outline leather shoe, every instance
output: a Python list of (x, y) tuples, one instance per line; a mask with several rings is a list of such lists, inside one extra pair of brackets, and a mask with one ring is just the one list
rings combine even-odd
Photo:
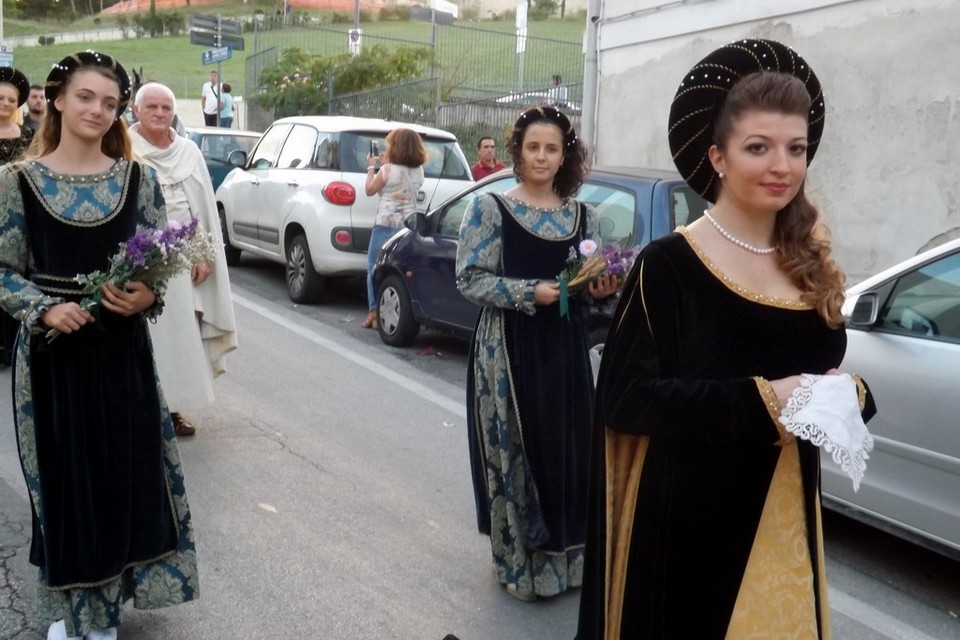
[(191, 436), (195, 434), (196, 428), (180, 414), (172, 411), (171, 416), (173, 423), (175, 432), (177, 436)]

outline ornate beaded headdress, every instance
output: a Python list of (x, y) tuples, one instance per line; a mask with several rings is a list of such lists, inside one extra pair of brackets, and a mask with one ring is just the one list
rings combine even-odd
[(752, 73), (764, 70), (791, 74), (803, 82), (812, 101), (808, 118), (807, 165), (813, 159), (822, 135), (825, 113), (823, 95), (819, 81), (813, 71), (800, 56), (787, 46), (772, 40), (746, 39), (733, 42), (714, 51), (705, 57), (686, 74), (677, 91), (670, 109), (668, 137), (673, 160), (683, 179), (702, 196), (709, 198), (717, 177), (707, 153), (713, 144), (713, 135), (717, 117), (729, 91), (740, 79)]
[(51, 104), (59, 95), (62, 88), (71, 74), (77, 69), (83, 66), (98, 66), (112, 70), (118, 79), (120, 94), (117, 109), (117, 119), (123, 114), (129, 102), (131, 95), (131, 85), (129, 77), (125, 69), (111, 56), (91, 50), (87, 50), (70, 55), (55, 63), (47, 77), (44, 89), (47, 102)]
[(0, 83), (6, 83), (14, 86), (18, 92), (18, 106), (22, 106), (27, 100), (30, 90), (30, 85), (26, 76), (18, 70), (11, 67), (0, 67)]
[(515, 144), (519, 144), (522, 139), (523, 133), (527, 126), (538, 121), (547, 120), (557, 125), (563, 133), (564, 148), (568, 148), (576, 144), (577, 140), (576, 130), (566, 115), (555, 108), (550, 106), (539, 106), (528, 110), (521, 115), (516, 122), (511, 138)]

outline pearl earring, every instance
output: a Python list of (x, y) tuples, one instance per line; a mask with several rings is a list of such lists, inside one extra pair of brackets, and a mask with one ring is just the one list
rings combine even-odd
[(725, 173), (721, 171), (722, 172), (718, 172), (718, 176), (721, 180), (725, 177)]

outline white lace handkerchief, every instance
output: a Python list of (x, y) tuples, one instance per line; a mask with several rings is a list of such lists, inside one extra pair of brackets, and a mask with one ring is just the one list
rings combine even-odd
[(855, 492), (858, 488), (866, 468), (866, 461), (874, 445), (873, 438), (867, 429), (861, 415), (856, 384), (848, 374), (822, 375), (802, 374), (801, 384), (795, 389), (779, 417), (781, 424), (791, 433), (798, 437), (809, 441), (831, 454), (832, 458), (851, 479)]

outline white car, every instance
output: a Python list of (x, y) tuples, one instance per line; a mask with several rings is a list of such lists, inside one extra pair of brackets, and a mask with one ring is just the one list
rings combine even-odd
[(822, 491), (825, 505), (960, 560), (960, 239), (955, 239), (909, 259), (849, 289), (843, 311), (847, 321), (848, 346), (841, 370), (860, 374), (872, 390), (878, 411), (867, 426), (876, 441), (858, 492), (854, 492), (849, 478), (823, 453)]
[(416, 130), (423, 138), (429, 158), (424, 166), (425, 182), (417, 196), (418, 210), (423, 211), (460, 191), (472, 178), (468, 162), (453, 133), (419, 125), (375, 119), (334, 116), (298, 116), (277, 120), (267, 129), (249, 156), (240, 150), (232, 153), (229, 160), (236, 168), (227, 175), (216, 194), (228, 264), (236, 265), (243, 250), (285, 265), (289, 297), (300, 304), (322, 300), (329, 277), (365, 274), (366, 254), (380, 196), (365, 196), (366, 159), (373, 145), (384, 150), (384, 139), (391, 130), (402, 127)]

